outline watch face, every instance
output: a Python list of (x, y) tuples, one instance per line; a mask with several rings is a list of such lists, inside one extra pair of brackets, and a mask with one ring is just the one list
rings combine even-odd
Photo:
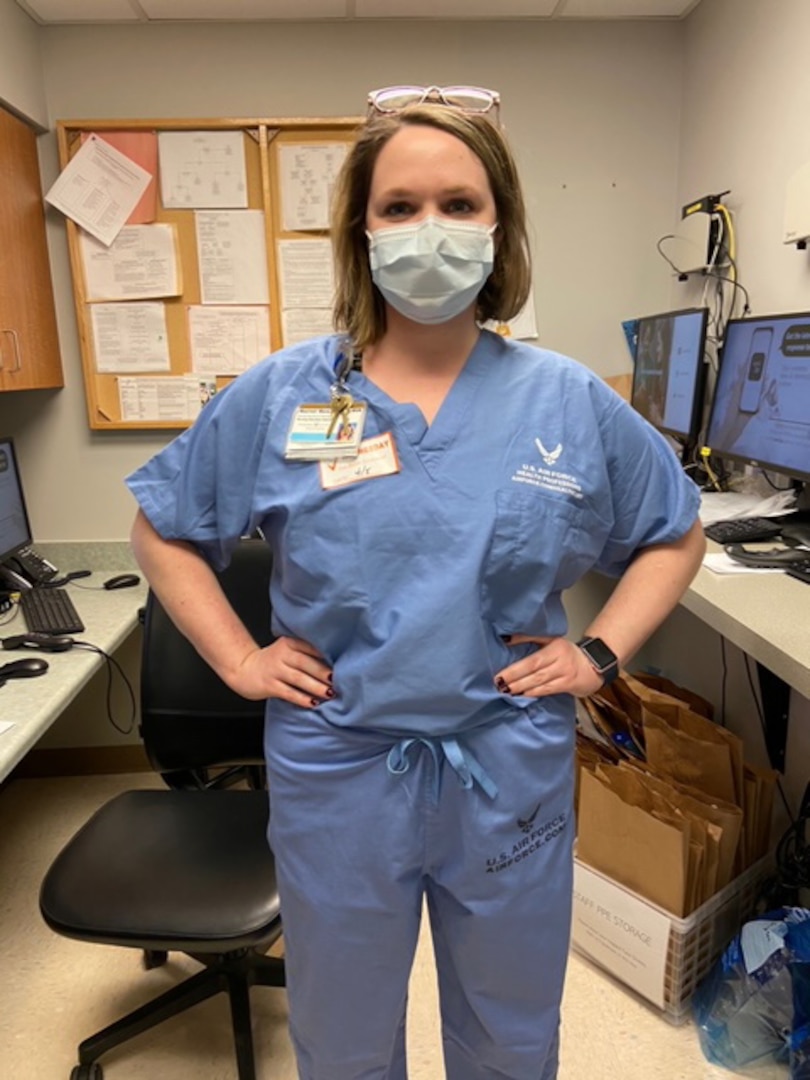
[(616, 663), (617, 659), (614, 653), (599, 639), (592, 639), (581, 646), (601, 672)]

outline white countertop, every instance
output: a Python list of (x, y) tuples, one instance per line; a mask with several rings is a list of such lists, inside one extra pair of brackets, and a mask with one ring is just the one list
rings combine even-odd
[[(681, 602), (683, 606), (790, 685), (805, 697), (810, 698), (810, 586), (779, 571), (753, 574), (718, 574), (703, 566)], [(722, 551), (722, 547), (710, 541), (708, 547), (713, 552)]]
[[(0, 733), (0, 782), (33, 746), (90, 679), (107, 662), (98, 653), (83, 649), (54, 653), (26, 649), (0, 650), (0, 664), (28, 656), (43, 657), (50, 667), (44, 675), (30, 678), (8, 680), (0, 689), (0, 721), (10, 722), (13, 726)], [(101, 583), (113, 575), (111, 571), (103, 571), (65, 586), (86, 628), (84, 633), (71, 635), (78, 641), (91, 643), (111, 655), (138, 626), (138, 610), (146, 603), (147, 587), (143, 579), (137, 587), (106, 591)], [(9, 622), (7, 613), (0, 617), (0, 639), (25, 632), (27, 627), (19, 610)]]

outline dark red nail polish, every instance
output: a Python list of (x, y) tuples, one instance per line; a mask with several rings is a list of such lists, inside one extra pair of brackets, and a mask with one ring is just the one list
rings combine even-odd
[(312, 707), (316, 707), (320, 705), (321, 704), (321, 700), (317, 698), (313, 697), (310, 702)]
[(326, 689), (325, 694), (327, 698), (333, 698), (335, 695), (335, 690), (330, 687)]

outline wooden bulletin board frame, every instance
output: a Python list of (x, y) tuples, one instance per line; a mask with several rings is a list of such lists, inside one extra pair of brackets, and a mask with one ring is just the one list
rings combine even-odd
[[(267, 260), (271, 352), (283, 346), (281, 286), (276, 255), (279, 240), (328, 238), (328, 230), (287, 231), (283, 228), (279, 150), (286, 143), (296, 145), (336, 142), (351, 145), (363, 119), (359, 117), (328, 118), (125, 120), (118, 119), (57, 121), (60, 166), (63, 170), (82, 145), (82, 136), (95, 132), (103, 139), (104, 132), (242, 131), (244, 137), (248, 208), (263, 210)], [(67, 217), (67, 232), (89, 424), (92, 430), (183, 429), (194, 421), (122, 419), (117, 374), (97, 371), (90, 306), (85, 285), (79, 226)], [(162, 207), (158, 185), (156, 222), (173, 224), (177, 231), (177, 249), (182, 291), (179, 296), (160, 299), (165, 306), (171, 376), (192, 374), (188, 329), (187, 307), (201, 302), (194, 209), (171, 209)], [(161, 378), (150, 371), (148, 378)]]

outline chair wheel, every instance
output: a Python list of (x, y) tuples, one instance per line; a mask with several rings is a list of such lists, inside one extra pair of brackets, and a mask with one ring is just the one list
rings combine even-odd
[[(150, 970), (162, 966), (167, 962), (168, 956), (168, 952), (159, 950), (144, 950), (143, 955), (143, 965), (146, 970)], [(88, 1077), (87, 1080), (96, 1080), (96, 1077)], [(85, 1078), (80, 1078), (80, 1080), (85, 1080)]]
[(103, 1071), (99, 1064), (94, 1062), (90, 1064), (78, 1065), (73, 1068), (71, 1073), (70, 1080), (103, 1080)]

